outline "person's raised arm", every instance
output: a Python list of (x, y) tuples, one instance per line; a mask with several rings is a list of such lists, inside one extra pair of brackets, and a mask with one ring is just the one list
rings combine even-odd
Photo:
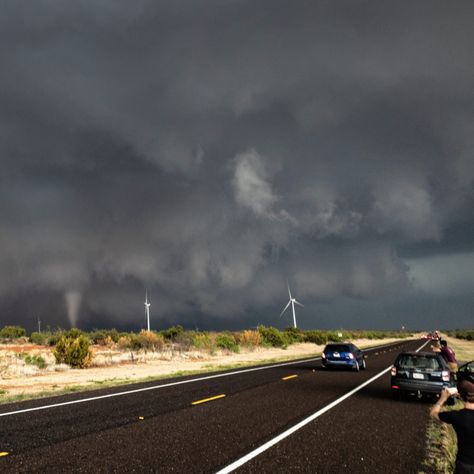
[(438, 400), (433, 406), (430, 411), (430, 416), (435, 419), (440, 421), (439, 416), (441, 409), (450, 396), (450, 393), (448, 389), (444, 388), (442, 391)]

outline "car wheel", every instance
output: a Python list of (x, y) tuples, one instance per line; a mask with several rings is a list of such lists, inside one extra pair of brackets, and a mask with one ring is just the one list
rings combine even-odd
[(392, 399), (397, 400), (401, 400), (402, 398), (402, 393), (401, 395), (400, 390), (392, 390), (391, 395), (392, 393)]
[(362, 361), (362, 369), (365, 370), (366, 368), (366, 363), (364, 358)]
[(359, 372), (360, 368), (358, 361), (357, 360), (355, 361), (354, 370), (357, 372)]

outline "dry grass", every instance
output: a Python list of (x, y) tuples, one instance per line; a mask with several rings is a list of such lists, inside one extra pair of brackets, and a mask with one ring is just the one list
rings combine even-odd
[[(421, 473), (427, 472), (435, 474), (453, 474), (457, 450), (457, 438), (454, 430), (451, 425), (434, 420), (430, 418), (427, 427), (426, 450), (426, 456), (422, 466), (427, 470)], [(458, 362), (474, 360), (474, 341), (469, 341), (452, 338), (442, 335), (447, 341), (449, 346), (455, 351)], [(459, 401), (454, 407), (445, 407), (444, 410), (461, 409), (463, 404)]]
[(451, 425), (430, 418), (427, 425), (426, 452), (426, 456), (423, 462), (423, 470), (419, 473), (446, 474), (452, 474), (454, 471), (457, 449), (457, 441), (455, 432)]
[(236, 334), (235, 338), (236, 336), (237, 343), (245, 347), (254, 348), (261, 345), (261, 336), (259, 331), (249, 330), (245, 330)]
[(460, 362), (465, 362), (469, 361), (474, 360), (474, 341), (463, 340), (445, 336), (443, 336), (447, 341), (449, 346), (455, 351), (457, 360)]

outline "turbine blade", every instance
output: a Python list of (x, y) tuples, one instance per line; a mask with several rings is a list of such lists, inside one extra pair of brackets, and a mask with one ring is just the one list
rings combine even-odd
[(291, 299), (284, 308), (281, 313), (280, 316), (280, 318), (289, 306), (291, 303)]
[(296, 304), (302, 307), (304, 307), (304, 305), (295, 299), (294, 301), (295, 303)]
[(287, 281), (287, 286), (290, 299), (291, 301), (292, 297), (290, 289), (288, 279)]

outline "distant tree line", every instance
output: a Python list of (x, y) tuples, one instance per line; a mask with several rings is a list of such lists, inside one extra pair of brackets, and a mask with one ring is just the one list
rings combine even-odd
[(474, 330), (450, 330), (445, 332), (449, 335), (448, 336), (460, 339), (469, 340), (469, 341), (474, 340)]
[(140, 351), (150, 351), (177, 350), (181, 351), (204, 350), (212, 354), (218, 350), (237, 352), (243, 347), (250, 349), (257, 347), (275, 347), (285, 349), (291, 344), (307, 342), (321, 345), (331, 341), (335, 342), (363, 338), (370, 339), (403, 338), (411, 335), (405, 332), (395, 331), (338, 330), (334, 331), (312, 330), (304, 330), (288, 327), (282, 331), (275, 328), (261, 325), (253, 330), (215, 332), (186, 330), (180, 324), (160, 331), (120, 332), (115, 329), (98, 329), (88, 332), (75, 328), (68, 330), (59, 329), (40, 332), (32, 332), (28, 337), (25, 328), (17, 326), (6, 326), (0, 330), (0, 342), (28, 342), (38, 345), (53, 347), (53, 353), (57, 363), (64, 363), (74, 367), (83, 368), (88, 366), (92, 359), (91, 345), (114, 347), (121, 350)]
[(188, 349), (194, 347), (198, 349), (215, 347), (234, 351), (238, 350), (236, 346), (267, 346), (284, 348), (291, 344), (303, 342), (308, 342), (320, 345), (330, 341), (338, 341), (364, 338), (369, 339), (401, 338), (409, 336), (406, 332), (398, 331), (364, 330), (304, 330), (291, 327), (281, 330), (273, 327), (259, 326), (254, 330), (230, 331), (219, 332), (186, 330), (180, 324), (160, 331), (120, 332), (115, 329), (96, 329), (86, 332), (76, 328), (68, 330), (58, 329), (39, 332), (32, 332), (28, 337), (26, 330), (19, 326), (6, 326), (0, 329), (0, 341), (5, 342), (24, 339), (36, 345), (56, 346), (62, 336), (75, 337), (83, 336), (88, 339), (90, 344), (106, 346), (116, 344), (123, 348), (135, 350), (144, 349), (161, 349), (167, 345), (174, 344)]

